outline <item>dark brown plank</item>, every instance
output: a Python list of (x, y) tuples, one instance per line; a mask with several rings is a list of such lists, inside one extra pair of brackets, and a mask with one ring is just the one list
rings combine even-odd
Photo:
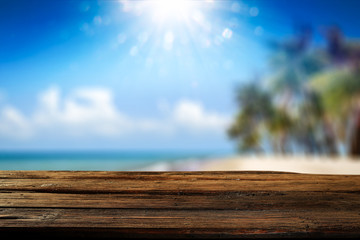
[(12, 192), (0, 192), (0, 207), (40, 208), (44, 206), (54, 208), (117, 208), (124, 209), (128, 208), (145, 209), (184, 209), (189, 210), (193, 209), (216, 210), (306, 210), (312, 208), (319, 210), (326, 210), (330, 209), (347, 210), (351, 209), (355, 211), (360, 211), (360, 198), (358, 193), (307, 192), (296, 192), (292, 191), (286, 192), (237, 192), (211, 194), (203, 193), (197, 195), (193, 194), (188, 195), (184, 194), (158, 194), (154, 193), (130, 194), (77, 194), (55, 193), (46, 193), (16, 191)]
[(290, 237), (347, 237), (356, 238), (360, 236), (360, 176), (298, 174), (274, 172), (87, 172), (25, 171), (0, 171), (0, 234), (32, 233), (36, 235), (50, 236), (55, 233), (59, 236), (94, 236), (145, 238), (257, 238)]
[(135, 173), (111, 174), (108, 176), (102, 172), (89, 172), (85, 175), (80, 172), (43, 172), (37, 173), (15, 172), (12, 178), (7, 174), (0, 174), (0, 190), (29, 191), (45, 192), (98, 193), (171, 192), (177, 191), (186, 192), (221, 192), (258, 191), (281, 191), (285, 189), (293, 191), (303, 191), (360, 192), (360, 176), (322, 175), (282, 174), (274, 173), (270, 175), (254, 173), (221, 173), (196, 173), (192, 174), (188, 173), (169, 174), (165, 173)]

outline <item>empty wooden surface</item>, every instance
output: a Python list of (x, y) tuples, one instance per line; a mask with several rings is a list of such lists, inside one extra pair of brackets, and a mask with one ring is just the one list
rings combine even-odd
[(5, 234), (16, 235), (23, 233), (38, 236), (114, 237), (135, 238), (234, 238), (328, 237), (360, 238), (360, 176), (348, 175), (318, 175), (272, 172), (110, 172), (0, 171), (0, 236)]

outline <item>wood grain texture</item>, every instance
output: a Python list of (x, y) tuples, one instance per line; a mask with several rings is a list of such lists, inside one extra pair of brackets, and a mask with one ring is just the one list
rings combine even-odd
[(328, 237), (360, 238), (360, 175), (319, 175), (273, 172), (93, 172), (51, 171), (0, 171), (0, 234), (15, 236), (22, 233), (29, 235), (49, 237), (53, 236), (147, 238), (275, 238), (301, 237), (318, 238)]

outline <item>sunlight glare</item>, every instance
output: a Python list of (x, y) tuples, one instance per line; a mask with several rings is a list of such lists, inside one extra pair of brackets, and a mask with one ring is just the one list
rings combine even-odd
[(153, 1), (149, 1), (149, 9), (152, 15), (153, 15), (153, 19), (158, 22), (162, 22), (176, 20), (186, 20), (191, 14), (195, 9), (195, 3), (194, 1), (186, 0), (154, 0)]

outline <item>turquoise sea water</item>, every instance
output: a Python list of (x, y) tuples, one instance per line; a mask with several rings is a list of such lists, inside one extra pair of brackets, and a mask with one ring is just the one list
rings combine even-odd
[(20, 152), (0, 152), (0, 170), (81, 170), (118, 171), (137, 170), (143, 168), (162, 162), (169, 163), (184, 160), (203, 160), (215, 157), (227, 156), (231, 155), (231, 151), (145, 151), (67, 151), (27, 152), (24, 151)]

